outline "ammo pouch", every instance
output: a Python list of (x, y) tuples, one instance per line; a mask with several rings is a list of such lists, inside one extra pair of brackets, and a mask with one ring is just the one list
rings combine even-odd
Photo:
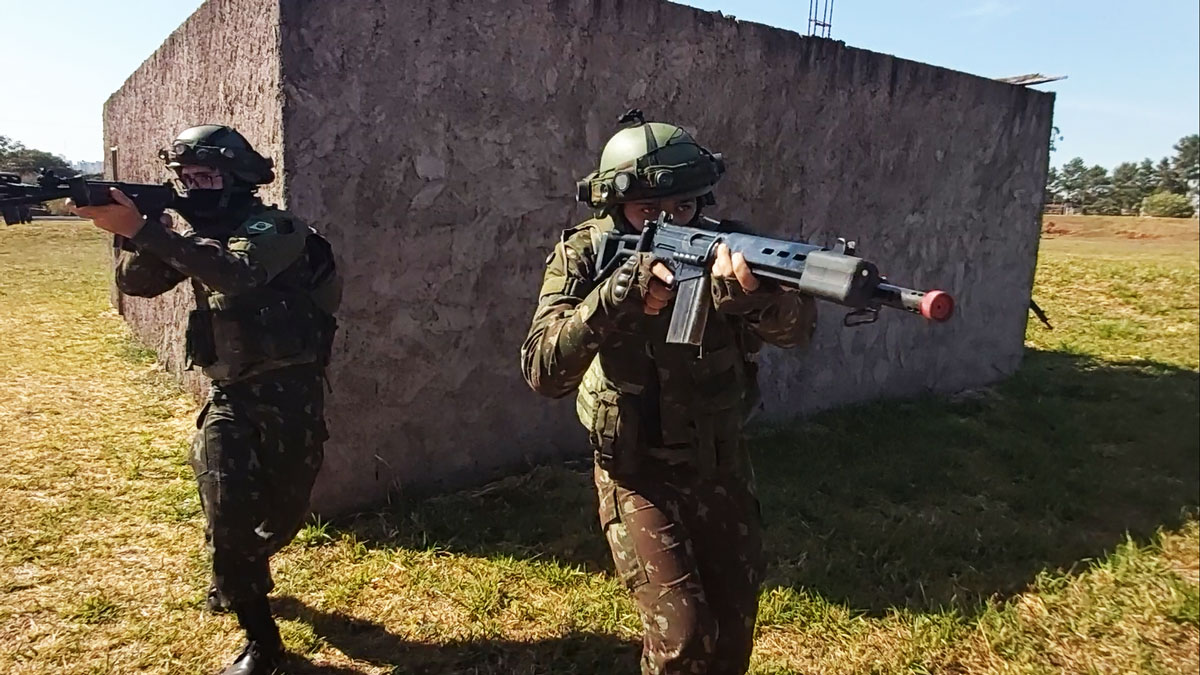
[(261, 303), (235, 302), (233, 306), (225, 309), (196, 309), (189, 317), (185, 346), (188, 364), (204, 368), (217, 364), (234, 372), (250, 366), (275, 362), (298, 363), (314, 361), (325, 367), (329, 361), (337, 321), (302, 295), (272, 297)]
[(589, 433), (597, 465), (614, 476), (622, 476), (635, 472), (639, 463), (641, 421), (638, 406), (639, 399), (635, 396), (625, 395), (613, 390), (605, 390), (596, 393), (592, 424)]
[(185, 334), (185, 367), (189, 369), (193, 367), (206, 368), (216, 363), (217, 359), (216, 349), (213, 341), (212, 318), (212, 311), (207, 309), (194, 309), (189, 314)]

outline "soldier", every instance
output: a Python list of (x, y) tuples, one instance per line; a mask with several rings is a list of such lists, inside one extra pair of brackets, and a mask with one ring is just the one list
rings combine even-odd
[(674, 222), (727, 230), (737, 224), (702, 219), (702, 209), (715, 203), (711, 191), (723, 171), (723, 163), (678, 126), (642, 120), (637, 110), (621, 120), (637, 122), (614, 135), (603, 150), (598, 171), (588, 176), (581, 192), (597, 195), (598, 217), (565, 232), (549, 258), (530, 330), (521, 350), (523, 376), (537, 393), (558, 399), (578, 389), (576, 412), (589, 434), (595, 458), (594, 478), (599, 498), (599, 517), (619, 575), (634, 596), (645, 629), (641, 668), (646, 675), (744, 673), (749, 665), (763, 566), (760, 516), (752, 469), (741, 433), (749, 412), (757, 405), (756, 356), (763, 341), (783, 347), (806, 346), (815, 327), (816, 311), (813, 299), (752, 275), (742, 256), (722, 247), (712, 268), (711, 290), (713, 306), (700, 349), (664, 343), (673, 293), (671, 269), (647, 254), (632, 257), (606, 280), (594, 281), (600, 234), (612, 230), (633, 234), (665, 210)]
[(189, 278), (198, 308), (189, 315), (185, 348), (187, 368), (200, 367), (212, 381), (210, 398), (199, 414), (191, 461), (207, 521), (206, 539), (212, 558), (212, 580), (207, 606), (214, 611), (232, 610), (248, 636), (245, 648), (223, 675), (247, 675), (273, 672), (284, 652), (266, 595), (273, 588), (269, 558), (291, 540), (307, 515), (311, 488), (323, 460), (323, 442), (328, 438), (324, 417), (324, 375), (336, 326), (333, 316), (340, 302), (341, 285), (328, 242), (290, 213), (264, 204), (255, 192), (274, 179), (273, 162), (257, 153), (240, 133), (226, 126), (206, 125), (186, 129), (160, 156), (178, 176), (187, 201), (177, 209), (193, 230), (182, 234), (171, 229), (169, 217), (160, 222), (143, 219), (126, 195), (113, 190), (114, 205), (71, 209), (127, 241), (117, 263), (116, 282), (122, 293), (142, 297), (156, 297)]

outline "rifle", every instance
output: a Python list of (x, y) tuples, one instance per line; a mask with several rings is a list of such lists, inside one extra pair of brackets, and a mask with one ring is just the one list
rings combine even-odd
[(68, 197), (78, 206), (100, 206), (114, 203), (110, 196), (109, 188), (117, 188), (132, 200), (142, 215), (155, 220), (168, 208), (173, 208), (186, 202), (186, 198), (179, 194), (170, 182), (159, 184), (144, 184), (86, 180), (81, 175), (69, 176), (59, 176), (52, 170), (42, 169), (36, 184), (21, 183), (18, 175), (5, 173), (0, 174), (0, 207), (40, 203)]
[[(69, 197), (76, 206), (100, 206), (114, 203), (108, 190), (115, 187), (131, 199), (141, 214), (151, 220), (157, 220), (167, 208), (176, 208), (187, 203), (187, 198), (179, 194), (169, 181), (159, 184), (145, 184), (86, 180), (81, 175), (59, 176), (53, 170), (41, 169), (36, 184), (24, 184), (16, 174), (0, 173), (0, 207), (40, 203)], [(130, 248), (123, 237), (114, 235), (114, 248)]]
[(733, 254), (741, 251), (752, 273), (821, 299), (852, 308), (842, 321), (848, 327), (875, 322), (880, 307), (891, 307), (920, 315), (929, 320), (943, 322), (951, 317), (954, 307), (952, 295), (940, 290), (919, 291), (890, 284), (873, 263), (855, 256), (855, 243), (840, 239), (834, 247), (826, 247), (735, 232), (717, 232), (718, 221), (703, 217), (702, 221), (715, 227), (711, 230), (671, 224), (664, 211), (656, 221), (648, 221), (640, 234), (605, 233), (598, 255), (596, 281), (606, 279), (628, 256), (648, 251), (670, 267), (675, 278), (675, 302), (666, 341), (673, 344), (700, 345), (711, 304), (708, 295), (709, 269), (716, 256), (717, 245), (724, 242)]

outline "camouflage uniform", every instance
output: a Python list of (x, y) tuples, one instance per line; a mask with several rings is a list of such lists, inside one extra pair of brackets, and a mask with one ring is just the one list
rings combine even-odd
[(748, 667), (763, 567), (761, 523), (752, 467), (741, 431), (750, 411), (758, 404), (755, 358), (763, 342), (783, 347), (806, 346), (815, 327), (816, 309), (811, 297), (784, 291), (765, 279), (755, 293), (746, 294), (736, 280), (712, 280), (713, 311), (707, 324), (701, 349), (664, 342), (672, 306), (655, 316), (608, 304), (603, 288), (613, 280), (594, 282), (598, 234), (616, 227), (627, 232), (633, 229), (620, 216), (595, 219), (565, 233), (548, 260), (535, 317), (521, 352), (523, 375), (534, 390), (557, 399), (578, 389), (577, 412), (588, 432), (596, 460), (594, 475), (599, 498), (599, 516), (620, 577), (634, 594), (645, 629), (641, 672), (654, 675), (744, 673)]
[(340, 286), (326, 242), (288, 213), (255, 203), (224, 236), (212, 238), (177, 233), (151, 221), (132, 239), (132, 247), (119, 255), (116, 279), (122, 293), (153, 298), (191, 277), (198, 307), (189, 318), (186, 349), (189, 368), (199, 366), (212, 379), (211, 396), (198, 417), (192, 461), (207, 522), (206, 539), (211, 553), (215, 587), (231, 607), (262, 601), (272, 587), (268, 559), (294, 537), (308, 512), (310, 491), (323, 460), (323, 443), (328, 437), (324, 420), (324, 371), (335, 326), (332, 316), (340, 301)]

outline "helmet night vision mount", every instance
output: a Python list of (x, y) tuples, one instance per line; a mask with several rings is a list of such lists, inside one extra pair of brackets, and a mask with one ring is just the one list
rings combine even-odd
[(160, 150), (158, 155), (168, 167), (178, 173), (184, 165), (195, 165), (206, 166), (227, 172), (240, 181), (253, 185), (261, 185), (274, 181), (274, 161), (258, 153), (240, 133), (226, 125), (202, 125), (187, 129), (174, 140), (169, 149)]
[(607, 211), (618, 204), (647, 199), (704, 197), (706, 205), (714, 203), (710, 192), (725, 170), (723, 157), (700, 146), (688, 132), (678, 126), (656, 122), (646, 122), (640, 109), (630, 109), (618, 119), (619, 124), (633, 124), (616, 133), (608, 142), (603, 150), (598, 170), (577, 182), (577, 200), (592, 207)]

